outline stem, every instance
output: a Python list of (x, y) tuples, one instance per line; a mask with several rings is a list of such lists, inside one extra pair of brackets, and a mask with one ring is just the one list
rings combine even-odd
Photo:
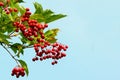
[(19, 35), (19, 34), (16, 33), (16, 34), (13, 33), (8, 36), (13, 37), (15, 37)]
[(14, 32), (14, 31), (9, 34), (8, 34), (11, 38), (11, 36)]
[(9, 54), (15, 61), (19, 66), (18, 60), (11, 54), (11, 53), (1, 42), (2, 47), (3, 47)]

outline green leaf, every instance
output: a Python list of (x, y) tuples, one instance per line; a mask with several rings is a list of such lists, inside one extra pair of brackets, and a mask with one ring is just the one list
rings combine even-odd
[(36, 8), (35, 15), (36, 13), (39, 14), (43, 12), (43, 8), (42, 8), (41, 4), (40, 4), (36, 2), (34, 4), (35, 10)]
[[(19, 12), (20, 10), (20, 14), (23, 15), (26, 11), (24, 7), (20, 5), (18, 4), (20, 3), (17, 3), (13, 6), (18, 9)], [(14, 16), (14, 15), (13, 14), (13, 16)]]
[(17, 57), (19, 57), (21, 56), (19, 55), (24, 53), (23, 49), (23, 45), (19, 43), (16, 43), (10, 46), (10, 48), (14, 51), (15, 55), (17, 52)]
[(28, 77), (29, 72), (26, 62), (22, 60), (18, 60), (22, 67), (24, 68), (27, 75)]
[(17, 53), (17, 48), (12, 45), (10, 48), (12, 49), (14, 53)]
[[(6, 32), (10, 29), (12, 28), (13, 30), (13, 26), (10, 28), (6, 27), (9, 26), (11, 26), (12, 21), (11, 20), (10, 15), (8, 15), (4, 13), (3, 12), (0, 18), (0, 29), (5, 29), (5, 33)], [(2, 30), (0, 30), (0, 31), (4, 31)]]
[(30, 16), (30, 19), (34, 19), (38, 21), (39, 22), (45, 22), (45, 18), (40, 14), (34, 14)]
[(35, 12), (31, 17), (31, 19), (34, 19), (38, 21), (38, 22), (42, 22), (49, 23), (62, 18), (66, 16), (67, 15), (59, 14), (54, 14), (54, 12), (49, 9), (43, 10), (43, 9), (42, 5), (36, 2), (34, 4), (35, 10), (36, 8)]
[(8, 15), (7, 14), (3, 12), (0, 17), (0, 31), (4, 33), (7, 33), (5, 32), (9, 33), (13, 31), (15, 27), (13, 27), (12, 20), (12, 16)]
[(46, 19), (45, 23), (49, 23), (62, 18), (67, 16), (62, 14), (56, 14), (58, 15), (53, 15), (47, 18)]
[(52, 29), (45, 32), (45, 40), (50, 41), (48, 42), (53, 43), (57, 41), (58, 40), (54, 37), (56, 37), (59, 30), (57, 27), (56, 29)]
[(10, 37), (2, 33), (0, 33), (0, 42), (2, 42), (6, 44), (7, 44), (11, 43), (6, 39), (10, 39)]
[(19, 46), (18, 50), (17, 57), (21, 57), (20, 56), (21, 53), (23, 56), (24, 52), (24, 51), (22, 46)]
[(23, 3), (25, 1), (23, 0), (17, 0), (13, 3)]
[(13, 30), (14, 32), (15, 27), (13, 27), (12, 23), (8, 23), (10, 24), (6, 24), (5, 28), (6, 26), (6, 32), (11, 33)]
[(58, 28), (54, 28), (56, 29), (52, 29), (45, 32), (45, 35), (46, 37), (51, 36), (56, 36), (59, 30)]
[(0, 14), (3, 10), (2, 7), (0, 7)]
[(24, 2), (23, 0), (18, 0), (19, 3)]
[(22, 16), (24, 14), (26, 10), (25, 9), (23, 6), (19, 6), (19, 10)]
[(42, 15), (46, 18), (50, 17), (54, 12), (49, 9), (45, 9), (47, 10), (44, 10)]
[(46, 40), (51, 43), (54, 43), (58, 40), (56, 38), (52, 37), (51, 37), (48, 39)]

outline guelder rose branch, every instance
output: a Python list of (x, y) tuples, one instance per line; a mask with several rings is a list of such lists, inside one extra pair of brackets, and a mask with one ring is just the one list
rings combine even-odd
[[(20, 59), (21, 54), (24, 54), (24, 49), (30, 48), (34, 48), (35, 54), (35, 55), (32, 59), (32, 61), (41, 61), (49, 59), (53, 59), (52, 60), (51, 64), (54, 65), (58, 63), (58, 60), (64, 57), (66, 57), (65, 51), (68, 49), (68, 46), (64, 44), (57, 42), (57, 39), (54, 37), (56, 36), (59, 29), (53, 29), (45, 31), (49, 26), (48, 27), (48, 23), (54, 21), (63, 17), (65, 17), (66, 16), (61, 14), (55, 15), (51, 10), (47, 9), (48, 10), (43, 10), (42, 6), (39, 3), (35, 2), (34, 4), (36, 11), (33, 13), (31, 13), (29, 8), (27, 8), (21, 7), (19, 4), (24, 1), (22, 0), (8, 0), (4, 1), (4, 0), (0, 2), (0, 25), (1, 23), (0, 30), (0, 44), (9, 54), (16, 62), (17, 64), (17, 66), (13, 68), (11, 75), (14, 76), (16, 76), (18, 79), (20, 76), (24, 77), (26, 73), (27, 76), (29, 72), (26, 62)], [(12, 42), (8, 41), (14, 37), (16, 37), (19, 36), (19, 40), (20, 38), (21, 42), (17, 43)], [(10, 50), (6, 48), (10, 48), (15, 53), (15, 57)], [(8, 47), (5, 46), (7, 45)]]

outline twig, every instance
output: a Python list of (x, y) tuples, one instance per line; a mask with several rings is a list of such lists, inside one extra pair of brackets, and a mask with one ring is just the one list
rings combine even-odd
[(1, 44), (2, 46), (9, 54), (15, 61), (19, 66), (18, 60), (11, 54), (11, 53), (3, 44), (2, 42)]
[(11, 38), (11, 36), (14, 32), (14, 31), (10, 33), (9, 35)]

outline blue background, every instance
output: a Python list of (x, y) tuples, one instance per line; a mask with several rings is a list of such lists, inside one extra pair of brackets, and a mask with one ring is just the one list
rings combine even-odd
[[(21, 58), (27, 62), (29, 69), (30, 72), (28, 77), (25, 77), (17, 79), (16, 78), (11, 76), (11, 72), (12, 68), (16, 66), (16, 64), (13, 59), (9, 56), (5, 50), (1, 48), (0, 53), (0, 79), (3, 80), (120, 80), (120, 0), (35, 0), (38, 2), (42, 4), (44, 9), (50, 9), (57, 13), (63, 13), (68, 15), (67, 17), (51, 23), (49, 25), (49, 29), (57, 27), (61, 29), (57, 37), (59, 42), (70, 45), (69, 46), (69, 48), (67, 52), (67, 57), (63, 59), (61, 59), (57, 65), (53, 66), (50, 64), (51, 62), (50, 60), (41, 62), (38, 61), (34, 63), (31, 59), (34, 57), (34, 51), (30, 49), (29, 50), (25, 50), (25, 55), (21, 57)], [(32, 12), (34, 11), (34, 6), (33, 8), (32, 2), (34, 2), (34, 0), (26, 0), (26, 4), (21, 4), (26, 7), (30, 7)]]

